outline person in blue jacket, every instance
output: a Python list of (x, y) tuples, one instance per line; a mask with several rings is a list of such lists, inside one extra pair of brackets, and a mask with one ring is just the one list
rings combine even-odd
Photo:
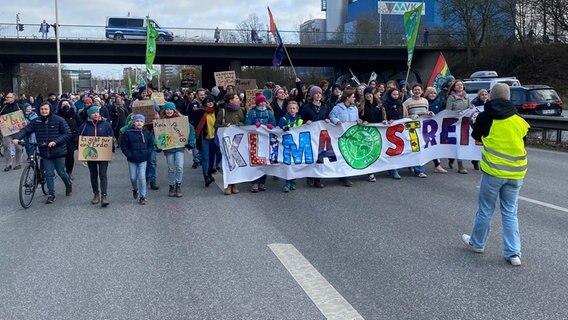
[[(109, 204), (107, 192), (108, 181), (107, 177), (107, 173), (109, 161), (87, 161), (90, 177), (91, 185), (94, 195), (91, 204), (97, 204), (100, 202), (102, 207), (107, 207)], [(89, 136), (112, 137), (114, 136), (112, 128), (110, 123), (102, 118), (100, 114), (100, 107), (96, 106), (92, 106), (87, 111), (88, 120), (81, 125), (79, 129), (80, 136)], [(100, 193), (99, 190), (99, 178), (100, 180)]]
[(19, 140), (29, 136), (35, 132), (39, 153), (42, 158), (43, 169), (45, 170), (48, 193), (48, 197), (46, 203), (50, 204), (55, 201), (55, 184), (54, 179), (56, 170), (66, 187), (66, 195), (69, 196), (72, 191), (72, 185), (64, 166), (67, 152), (67, 142), (71, 137), (71, 132), (69, 127), (64, 119), (56, 115), (51, 113), (51, 105), (47, 102), (43, 102), (39, 107), (40, 117), (33, 120), (14, 136), (12, 143), (19, 144)]
[(145, 205), (147, 201), (146, 194), (146, 171), (147, 161), (153, 147), (153, 140), (149, 131), (144, 127), (145, 117), (139, 113), (133, 116), (133, 126), (123, 133), (121, 143), (121, 150), (126, 157), (128, 162), (129, 174), (133, 192), (133, 199), (139, 199), (140, 205)]

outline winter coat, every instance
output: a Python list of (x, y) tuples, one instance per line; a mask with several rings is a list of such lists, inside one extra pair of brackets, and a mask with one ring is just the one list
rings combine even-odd
[(131, 128), (122, 134), (121, 144), (120, 148), (125, 156), (129, 162), (137, 163), (141, 163), (148, 160), (153, 147), (153, 140), (149, 131), (144, 127), (141, 129)]
[(66, 110), (61, 108), (57, 111), (57, 115), (63, 118), (67, 123), (71, 131), (71, 138), (67, 141), (68, 147), (67, 145), (68, 150), (75, 150), (78, 148), (79, 132), (79, 127), (81, 120), (77, 113), (74, 109), (70, 107), (70, 108)]
[(300, 108), (300, 112), (301, 116), (304, 121), (313, 121), (311, 122), (328, 119), (329, 115), (329, 109), (327, 105), (322, 102), (320, 109), (319, 107), (319, 111), (320, 112), (316, 111), (316, 106), (311, 102), (307, 102)]
[[(71, 137), (71, 132), (67, 123), (64, 119), (54, 114), (51, 114), (47, 117), (39, 117), (33, 120), (14, 136), (15, 139), (22, 139), (34, 133), (36, 134), (36, 140), (38, 144), (38, 149), (41, 157), (48, 159), (53, 159), (67, 156), (67, 142)], [(47, 145), (52, 141), (56, 143), (53, 147), (49, 148)]]
[(109, 122), (103, 119), (97, 121), (89, 120), (81, 125), (79, 129), (79, 136), (91, 136), (110, 137), (114, 136), (112, 128)]
[(330, 120), (334, 125), (338, 122), (356, 122), (359, 118), (357, 106), (353, 105), (348, 107), (342, 102), (334, 107), (331, 111), (329, 115)]
[(398, 120), (404, 118), (404, 108), (400, 99), (395, 99), (391, 97), (393, 96), (388, 95), (388, 97), (386, 94), (383, 103), (383, 107), (385, 108), (386, 116), (387, 120)]
[(258, 122), (259, 122), (264, 125), (270, 124), (274, 126), (278, 125), (277, 124), (272, 111), (268, 109), (264, 110), (259, 110), (258, 107), (253, 107), (247, 114), (245, 121), (245, 125), (254, 125)]
[(361, 120), (365, 121), (369, 123), (380, 123), (384, 121), (386, 117), (386, 114), (382, 106), (375, 101), (372, 103), (366, 100), (365, 103), (362, 114), (360, 116)]
[(517, 109), (511, 101), (503, 99), (496, 99), (494, 100), (490, 100), (486, 103), (484, 107), (484, 111), (479, 114), (476, 119), (471, 136), (477, 141), (482, 141), (482, 137), (488, 136), (494, 119), (500, 120), (508, 118), (518, 113)]
[(225, 104), (223, 108), (217, 113), (215, 127), (217, 128), (225, 126), (228, 124), (237, 125), (243, 125), (245, 120), (244, 114), (241, 107), (235, 106), (231, 107), (229, 104)]
[(440, 112), (445, 109), (445, 105), (443, 104), (442, 103), (441, 94), (438, 94), (435, 99), (432, 100), (427, 97), (426, 98), (429, 103), (429, 111), (434, 112), (432, 113), (436, 114)]
[(452, 94), (450, 94), (447, 99), (446, 105), (446, 109), (449, 110), (457, 111), (461, 111), (465, 110), (469, 108), (470, 104), (469, 98), (468, 98), (466, 94), (464, 97), (460, 97)]

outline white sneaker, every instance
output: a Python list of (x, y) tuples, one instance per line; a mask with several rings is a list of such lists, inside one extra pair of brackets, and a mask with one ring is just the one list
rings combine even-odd
[(478, 248), (474, 247), (471, 243), (471, 238), (470, 236), (466, 234), (462, 234), (461, 239), (465, 246), (470, 250), (477, 253), (482, 253), (484, 252), (484, 248)]
[(449, 172), (445, 169), (440, 165), (441, 166), (435, 167), (435, 171), (436, 173), (440, 173), (445, 174)]
[(521, 260), (519, 256), (515, 255), (516, 256), (509, 257), (505, 257), (506, 260), (513, 266), (520, 266), (521, 264)]
[(417, 177), (422, 178), (426, 178), (427, 176), (425, 173), (421, 173), (417, 175)]
[(370, 174), (372, 175), (369, 175), (368, 180), (370, 182), (376, 182), (376, 176), (375, 178), (374, 174)]

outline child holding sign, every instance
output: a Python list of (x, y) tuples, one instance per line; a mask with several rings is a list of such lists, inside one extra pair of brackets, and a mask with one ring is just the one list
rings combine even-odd
[[(164, 150), (164, 154), (166, 157), (168, 168), (168, 180), (169, 188), (168, 197), (182, 197), (181, 184), (183, 176), (184, 156), (184, 147), (180, 147), (166, 150)], [(183, 116), (176, 109), (174, 102), (166, 102), (163, 107), (163, 109), (160, 113), (160, 119), (169, 119)], [(195, 131), (192, 125), (189, 124), (190, 131), (188, 139), (188, 145), (195, 147)]]

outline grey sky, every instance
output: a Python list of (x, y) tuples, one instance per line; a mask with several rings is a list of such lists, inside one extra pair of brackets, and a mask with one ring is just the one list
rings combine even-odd
[[(100, 26), (105, 26), (106, 16), (125, 16), (129, 13), (133, 16), (138, 16), (142, 17), (148, 14), (163, 27), (188, 28), (203, 28), (212, 29), (216, 27), (223, 29), (233, 28), (252, 13), (256, 13), (263, 24), (268, 24), (268, 17), (266, 6), (270, 6), (280, 31), (296, 31), (303, 21), (315, 18), (325, 18), (325, 13), (320, 10), (320, 0), (267, 0), (263, 1), (179, 0), (94, 0), (90, 1), (82, 0), (58, 0), (60, 25), (70, 24)], [(15, 23), (17, 13), (20, 13), (21, 24), (39, 24), (43, 19), (51, 23), (55, 23), (55, 0), (25, 0), (23, 1), (3, 1), (2, 8), (0, 12), (0, 23)], [(77, 65), (84, 69), (91, 69), (95, 75), (118, 77), (123, 66)]]

